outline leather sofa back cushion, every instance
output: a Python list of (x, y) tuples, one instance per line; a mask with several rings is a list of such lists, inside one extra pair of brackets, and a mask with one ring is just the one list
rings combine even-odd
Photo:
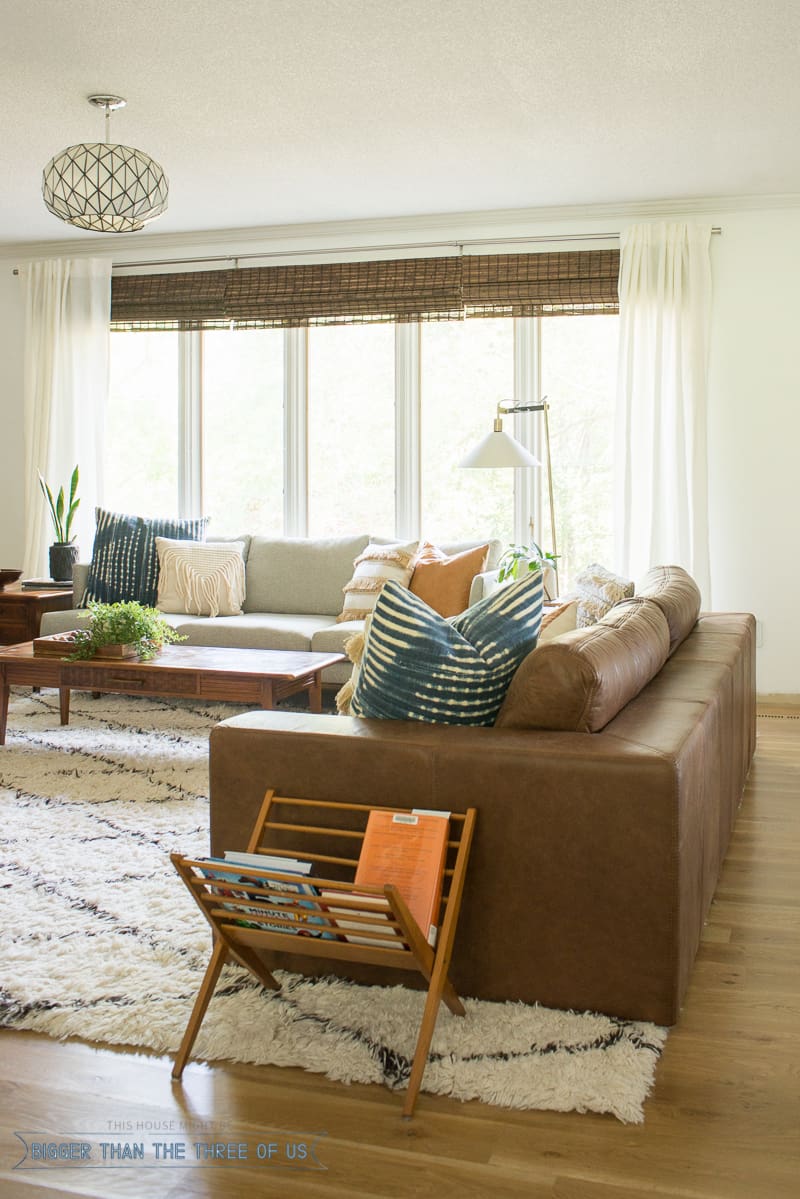
[(537, 647), (524, 660), (515, 674), (495, 723), (495, 727), (546, 729), (564, 731), (598, 732), (660, 671), (669, 654), (669, 628), (663, 612), (652, 600), (635, 598), (620, 602), (597, 624), (568, 632)]
[(699, 589), (690, 575), (682, 567), (670, 565), (652, 567), (636, 585), (635, 596), (651, 598), (664, 613), (669, 627), (670, 639), (670, 655), (690, 633), (696, 622), (700, 611), (701, 597)]

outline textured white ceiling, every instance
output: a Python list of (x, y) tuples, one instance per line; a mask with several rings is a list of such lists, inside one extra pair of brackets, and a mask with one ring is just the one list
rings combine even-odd
[(112, 119), (112, 139), (141, 147), (162, 163), (170, 180), (170, 210), (146, 232), (168, 233), (413, 214), (698, 197), (800, 193), (800, 3), (793, 0), (140, 0), (0, 0), (0, 243), (77, 237), (102, 242), (102, 236), (74, 231), (46, 211), (40, 197), (41, 169), (51, 156), (71, 142), (102, 140), (103, 115), (85, 103), (88, 93), (106, 91), (124, 95), (129, 106)]

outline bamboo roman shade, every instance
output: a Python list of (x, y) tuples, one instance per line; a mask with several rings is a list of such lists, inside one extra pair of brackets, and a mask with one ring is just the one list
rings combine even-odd
[(520, 317), (566, 314), (618, 313), (619, 250), (577, 251), (557, 253), (473, 256), (463, 257), (462, 296), (466, 315), (474, 317), (502, 315)]
[(439, 257), (308, 264), (145, 275), (119, 275), (112, 278), (112, 328), (119, 329), (275, 328), (330, 324), (456, 320), (473, 317), (550, 315), (576, 313), (618, 312), (617, 286), (619, 250), (602, 250), (559, 253)]

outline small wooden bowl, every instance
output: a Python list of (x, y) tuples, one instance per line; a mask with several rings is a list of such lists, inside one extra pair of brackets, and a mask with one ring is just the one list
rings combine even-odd
[(22, 574), (22, 569), (0, 569), (0, 590), (4, 589), (6, 585), (16, 582)]

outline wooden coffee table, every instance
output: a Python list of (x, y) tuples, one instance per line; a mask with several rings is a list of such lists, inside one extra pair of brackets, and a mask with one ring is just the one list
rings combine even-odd
[(189, 646), (168, 646), (152, 661), (99, 659), (73, 662), (64, 659), (34, 655), (32, 642), (0, 649), (0, 745), (5, 743), (10, 686), (57, 687), (60, 692), (61, 725), (69, 723), (70, 690), (227, 701), (272, 709), (277, 701), (297, 693), (306, 692), (311, 712), (321, 712), (321, 674), (326, 667), (344, 660), (344, 654)]

